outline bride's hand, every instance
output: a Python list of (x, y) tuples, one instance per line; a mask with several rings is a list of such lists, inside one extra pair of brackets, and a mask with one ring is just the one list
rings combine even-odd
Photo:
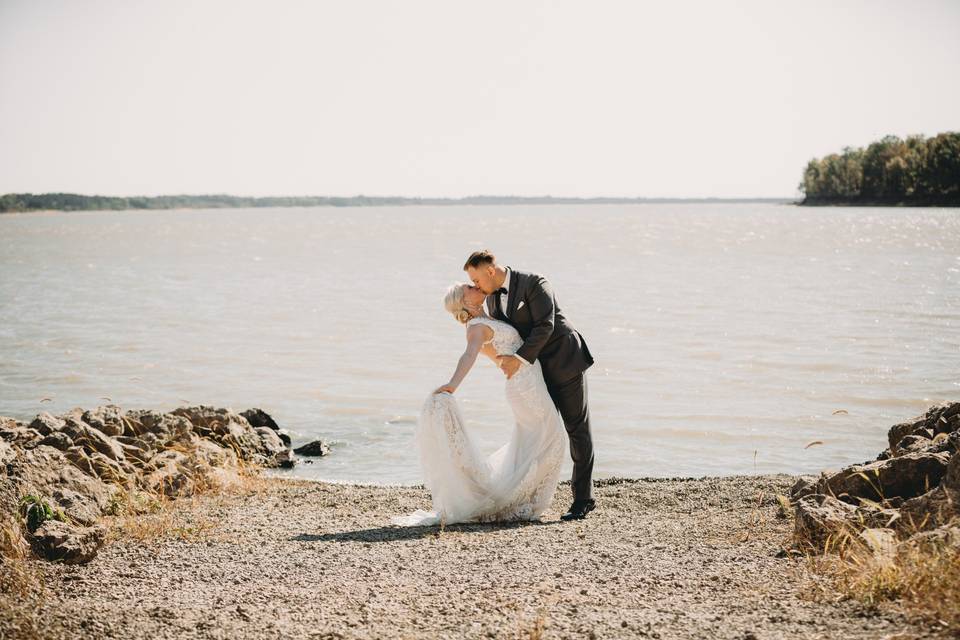
[(455, 392), (456, 388), (448, 384), (445, 384), (438, 388), (433, 392), (435, 394), (444, 393), (444, 392), (452, 394)]

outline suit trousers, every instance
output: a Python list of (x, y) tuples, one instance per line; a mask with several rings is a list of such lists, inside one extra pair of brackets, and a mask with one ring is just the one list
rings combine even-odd
[(592, 474), (594, 463), (594, 455), (590, 427), (590, 420), (587, 396), (586, 374), (582, 372), (568, 380), (557, 384), (547, 383), (548, 391), (562, 417), (568, 435), (573, 468), (571, 483), (574, 500), (585, 500), (593, 498)]

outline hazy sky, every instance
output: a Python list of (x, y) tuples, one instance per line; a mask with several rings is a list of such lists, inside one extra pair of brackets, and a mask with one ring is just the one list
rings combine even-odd
[(807, 160), (848, 146), (862, 146), (882, 136), (960, 130), (960, 1), (641, 2), (423, 1), (262, 1), (51, 2), (0, 0), (0, 193), (62, 191), (116, 195), (225, 192), (243, 195), (428, 195), (793, 196)]

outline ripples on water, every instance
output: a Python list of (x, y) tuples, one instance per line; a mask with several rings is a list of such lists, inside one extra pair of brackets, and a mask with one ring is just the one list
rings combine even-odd
[[(0, 216), (0, 413), (27, 420), (42, 410), (57, 412), (113, 401), (125, 408), (171, 409), (184, 403), (264, 409), (292, 432), (296, 445), (318, 436), (333, 440), (333, 454), (290, 472), (315, 478), (390, 483), (420, 482), (412, 436), (417, 413), (428, 392), (448, 380), (463, 346), (463, 329), (442, 310), (441, 296), (471, 250), (489, 246), (505, 263), (547, 274), (567, 315), (586, 338), (597, 361), (588, 374), (598, 476), (680, 476), (813, 471), (871, 458), (884, 446), (888, 425), (920, 413), (932, 402), (960, 398), (960, 214), (957, 209), (804, 208), (749, 204), (352, 208), (40, 213)], [(480, 361), (457, 395), (479, 442), (492, 451), (510, 432), (501, 376), (491, 363)], [(813, 439), (825, 444), (803, 449)]]

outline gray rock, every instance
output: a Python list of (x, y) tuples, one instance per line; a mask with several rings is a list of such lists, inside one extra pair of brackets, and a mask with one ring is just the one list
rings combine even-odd
[(892, 526), (899, 521), (901, 514), (897, 508), (891, 508), (882, 504), (866, 502), (856, 507), (855, 515), (857, 522), (866, 527), (884, 529)]
[(898, 524), (898, 529), (908, 535), (921, 531), (926, 531), (942, 526), (960, 515), (960, 493), (947, 489), (943, 484), (924, 494), (905, 501), (900, 510), (900, 520)]
[(934, 446), (933, 440), (922, 435), (917, 435), (911, 434), (905, 436), (899, 441), (897, 449), (898, 456), (904, 453), (917, 452), (922, 452)]
[(65, 421), (47, 412), (40, 412), (28, 426), (37, 431), (42, 435), (48, 435), (54, 431), (58, 431), (65, 426)]
[(32, 447), (39, 444), (42, 435), (35, 429), (29, 427), (25, 424), (11, 418), (0, 416), (0, 440), (22, 447), (28, 444)]
[(793, 484), (790, 490), (790, 498), (795, 501), (800, 498), (817, 492), (818, 479), (811, 476), (802, 476)]
[(318, 439), (294, 449), (294, 453), (305, 456), (324, 456), (329, 454), (330, 450), (328, 445), (323, 441)]
[(97, 473), (93, 466), (89, 456), (85, 450), (78, 446), (72, 446), (63, 452), (67, 460), (83, 473), (97, 478)]
[(960, 553), (960, 526), (948, 525), (914, 535), (899, 544), (898, 555), (905, 556), (918, 552), (928, 555), (935, 554), (948, 550)]
[(268, 453), (275, 454), (287, 449), (277, 432), (267, 427), (256, 427), (255, 431), (261, 437), (262, 445)]
[(40, 440), (39, 444), (47, 445), (62, 451), (65, 451), (73, 445), (73, 441), (64, 433), (60, 431), (53, 431)]
[[(24, 449), (16, 450), (16, 457), (7, 463), (7, 476), (18, 488), (19, 494), (40, 493), (50, 496), (56, 489), (68, 489), (91, 498), (102, 511), (110, 502), (113, 495), (118, 491), (117, 487), (100, 481), (95, 475), (86, 473), (79, 469), (68, 458), (69, 452), (62, 452), (44, 444), (33, 449)], [(83, 453), (79, 448), (73, 447), (74, 451), (78, 450)]]
[(893, 425), (888, 432), (888, 440), (891, 451), (896, 452), (902, 439), (908, 435), (924, 435), (930, 438), (939, 433), (947, 433), (960, 429), (960, 402), (945, 402), (931, 407), (923, 414), (905, 422)]
[(258, 408), (252, 408), (240, 413), (254, 428), (266, 427), (278, 432), (279, 427), (270, 415)]
[(886, 560), (892, 560), (896, 553), (898, 544), (895, 530), (884, 528), (866, 528), (857, 535), (860, 539), (873, 553), (876, 558)]
[(220, 438), (220, 442), (224, 445), (233, 448), (243, 459), (264, 463), (269, 456), (269, 452), (264, 446), (260, 436), (245, 420), (241, 422), (230, 421), (224, 424), (226, 431)]
[(31, 546), (38, 555), (49, 560), (58, 561), (70, 564), (86, 563), (93, 559), (104, 542), (106, 530), (103, 525), (97, 525), (85, 527), (79, 527), (57, 520), (48, 520), (39, 527), (30, 538)]
[(824, 494), (814, 494), (801, 497), (795, 505), (795, 533), (798, 538), (806, 541), (818, 547), (824, 544), (829, 537), (841, 534), (856, 532), (860, 527), (856, 519), (856, 507)]
[(911, 498), (922, 494), (938, 484), (945, 473), (949, 457), (948, 453), (929, 453), (923, 452), (906, 454), (885, 460), (876, 461), (865, 465), (855, 465), (826, 478), (822, 486), (831, 494), (850, 502), (856, 502), (858, 498), (865, 498), (876, 501), (894, 497)]
[(83, 526), (91, 526), (101, 517), (102, 513), (100, 508), (94, 499), (65, 487), (57, 487), (52, 494), (52, 498), (69, 519)]
[(284, 450), (276, 454), (271, 461), (271, 465), (282, 468), (293, 468), (295, 465), (297, 460), (292, 450), (288, 448), (284, 448)]
[(5, 466), (9, 462), (14, 460), (16, 456), (16, 452), (13, 445), (4, 440), (0, 440), (0, 466)]
[(944, 487), (956, 493), (960, 494), (960, 452), (953, 454), (950, 458), (945, 475), (942, 482)]
[(192, 480), (189, 472), (187, 455), (177, 450), (166, 450), (159, 453), (152, 458), (148, 468), (153, 469), (144, 477), (144, 482), (148, 490), (168, 496), (188, 495), (192, 492), (191, 487)]
[(82, 417), (84, 422), (109, 436), (114, 436), (123, 435), (125, 428), (122, 411), (118, 406), (112, 404), (104, 406), (100, 406), (93, 410), (83, 412)]

